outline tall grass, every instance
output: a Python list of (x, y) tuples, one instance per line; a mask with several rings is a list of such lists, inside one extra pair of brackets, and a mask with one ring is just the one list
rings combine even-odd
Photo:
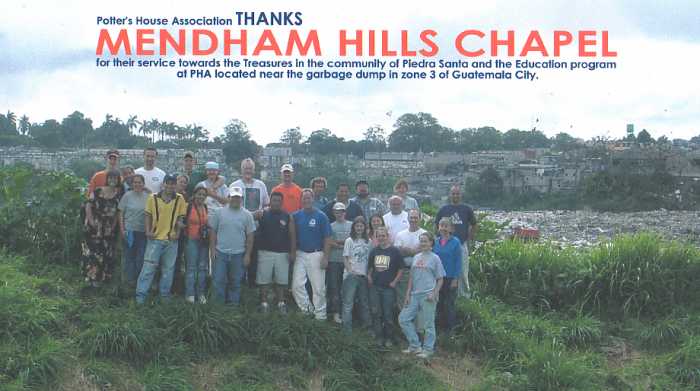
[(165, 346), (166, 337), (164, 331), (158, 328), (154, 322), (146, 317), (143, 313), (127, 310), (108, 309), (110, 310), (99, 310), (94, 313), (85, 315), (84, 319), (87, 323), (87, 328), (77, 338), (78, 344), (82, 351), (90, 357), (103, 357), (120, 358), (140, 362), (144, 362), (150, 359), (161, 347)]
[(700, 277), (700, 251), (689, 245), (674, 241), (667, 241), (654, 234), (642, 233), (634, 235), (621, 235), (590, 250), (558, 249), (546, 243), (526, 243), (515, 239), (485, 246), (472, 259), (470, 271), (478, 290), (486, 294), (495, 296), (507, 303), (524, 307), (577, 313), (583, 310), (591, 310), (603, 316), (617, 318), (626, 316), (645, 317), (655, 317), (667, 315), (678, 306), (697, 306), (700, 301), (700, 292), (697, 288), (697, 282)]
[(700, 292), (697, 288), (697, 282), (700, 277), (700, 252), (692, 246), (675, 241), (667, 241), (654, 234), (642, 233), (641, 234), (617, 236), (613, 241), (599, 245), (590, 254), (594, 278), (587, 293), (588, 301), (602, 312), (629, 314), (636, 316), (656, 316), (668, 314), (678, 305), (697, 305), (700, 299)]
[[(589, 343), (595, 339), (589, 336), (601, 333), (595, 324), (584, 320), (569, 324), (539, 317), (520, 311), (515, 311), (495, 300), (486, 298), (459, 302), (458, 307), (463, 321), (456, 331), (456, 337), (453, 349), (459, 351), (470, 350), (486, 356), (492, 368), (513, 374), (509, 387), (542, 390), (560, 390), (564, 389), (589, 390), (599, 389), (602, 385), (600, 375), (603, 366), (599, 358), (589, 353), (582, 353), (568, 349), (566, 344)], [(584, 329), (584, 324), (587, 332), (571, 333), (572, 328)], [(578, 337), (579, 333), (586, 337)]]
[(576, 302), (585, 294), (587, 281), (591, 274), (590, 266), (581, 254), (571, 249), (559, 249), (544, 243), (526, 243), (520, 240), (510, 240), (484, 246), (476, 256), (472, 258), (470, 272), (476, 282), (477, 290), (483, 293), (495, 296), (509, 304), (539, 308), (545, 310), (559, 310)]
[(40, 288), (48, 282), (44, 279), (30, 276), (19, 270), (22, 260), (21, 258), (13, 257), (5, 253), (0, 253), (0, 310), (0, 340), (11, 340), (15, 339), (24, 340), (31, 339), (55, 331), (59, 330), (64, 319), (62, 304), (59, 300), (40, 296)]

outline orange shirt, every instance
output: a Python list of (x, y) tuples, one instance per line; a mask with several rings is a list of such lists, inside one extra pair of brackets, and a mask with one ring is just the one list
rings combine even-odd
[(292, 186), (285, 186), (284, 184), (280, 184), (274, 187), (271, 192), (278, 192), (283, 194), (283, 198), (282, 209), (286, 212), (290, 214), (300, 209), (301, 209), (301, 200), (302, 188), (292, 182)]
[(208, 216), (207, 210), (203, 207), (198, 211), (194, 204), (191, 208), (189, 216), (187, 216), (187, 234), (188, 238), (195, 240), (200, 239), (200, 227), (207, 224)]
[(106, 182), (107, 170), (102, 170), (95, 173), (92, 177), (89, 182), (88, 189), (88, 197), (90, 197), (94, 192), (96, 188), (106, 186)]

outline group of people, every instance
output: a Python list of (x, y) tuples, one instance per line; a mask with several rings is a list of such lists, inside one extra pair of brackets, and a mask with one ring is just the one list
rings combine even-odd
[[(335, 197), (330, 200), (325, 197), (327, 183), (324, 177), (313, 178), (308, 189), (294, 183), (294, 167), (289, 163), (280, 167), (281, 183), (268, 191), (264, 182), (254, 178), (255, 164), (251, 158), (241, 161), (241, 178), (227, 186), (217, 162), (206, 162), (203, 171), (197, 171), (194, 152), (184, 153), (182, 174), (168, 174), (156, 167), (157, 149), (147, 148), (144, 152), (144, 165), (138, 169), (119, 167), (119, 150), (109, 150), (106, 155), (107, 167), (94, 175), (90, 181), (84, 211), (83, 266), (86, 280), (93, 288), (113, 278), (117, 262), (117, 244), (121, 238), (125, 279), (135, 291), (136, 302), (143, 305), (156, 279), (161, 299), (171, 298), (174, 277), (184, 261), (184, 299), (191, 303), (206, 303), (208, 299), (206, 283), (211, 270), (214, 300), (234, 306), (239, 305), (245, 276), (260, 289), (260, 311), (288, 312), (286, 298), (289, 287), (298, 310), (320, 320), (331, 319), (341, 325), (346, 332), (352, 333), (353, 314), (358, 315), (361, 326), (368, 329), (382, 345), (389, 347), (398, 342), (394, 330), (397, 321), (410, 345), (403, 352), (428, 357), (434, 352), (436, 323), (449, 333), (456, 325), (455, 301), (458, 295), (468, 295), (468, 244), (475, 234), (476, 222), (472, 209), (462, 202), (460, 186), (452, 186), (448, 202), (436, 215), (436, 236), (420, 227), (421, 217), (418, 202), (407, 194), (409, 184), (403, 179), (396, 183), (393, 194), (386, 203), (370, 195), (368, 182), (361, 180), (355, 183), (355, 196), (350, 199), (350, 184), (342, 183), (337, 186)], [(422, 343), (417, 332), (423, 332)]]

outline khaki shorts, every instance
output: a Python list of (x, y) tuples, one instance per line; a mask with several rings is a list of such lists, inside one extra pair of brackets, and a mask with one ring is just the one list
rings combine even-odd
[(288, 286), (289, 276), (289, 270), (288, 253), (280, 253), (260, 250), (258, 253), (258, 259), (256, 281), (257, 285), (268, 285), (272, 283), (274, 277), (274, 284)]

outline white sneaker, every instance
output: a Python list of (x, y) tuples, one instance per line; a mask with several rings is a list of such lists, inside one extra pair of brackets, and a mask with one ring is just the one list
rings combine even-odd
[(429, 359), (432, 355), (432, 353), (426, 351), (422, 351), (416, 355), (418, 356), (416, 357), (423, 359)]
[(422, 349), (419, 347), (414, 349), (409, 347), (409, 348), (402, 350), (402, 353), (407, 354), (417, 354), (422, 353)]
[(195, 297), (193, 296), (187, 296), (186, 298), (186, 302), (191, 303), (193, 304), (195, 301)]
[(199, 296), (199, 303), (202, 304), (207, 304), (207, 298), (204, 296)]
[(335, 313), (333, 317), (334, 322), (338, 324), (342, 324), (342, 319), (340, 315), (340, 314)]

